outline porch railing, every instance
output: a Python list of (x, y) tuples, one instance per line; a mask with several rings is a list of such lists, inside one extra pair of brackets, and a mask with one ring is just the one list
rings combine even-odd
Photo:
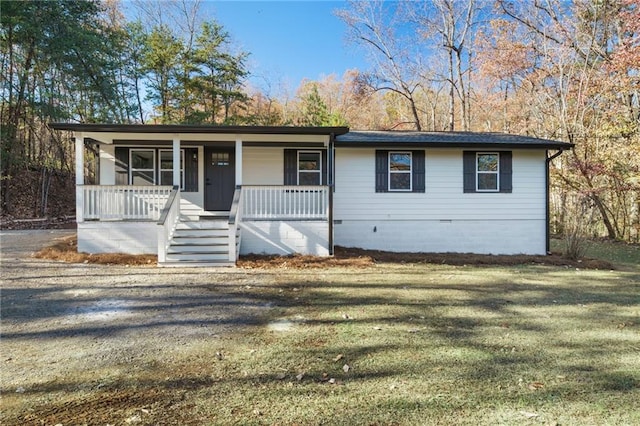
[(239, 254), (239, 249), (241, 241), (241, 232), (239, 225), (242, 219), (242, 203), (243, 199), (242, 194), (242, 186), (236, 186), (230, 211), (228, 224), (229, 230), (228, 235), (229, 253), (229, 261), (234, 263), (238, 260)]
[(84, 220), (144, 220), (157, 221), (172, 191), (172, 186), (144, 186), (122, 185), (83, 185), (78, 188), (82, 196), (81, 202), (77, 202), (77, 207), (83, 209), (77, 215)]
[(158, 262), (161, 263), (166, 261), (167, 250), (174, 230), (179, 218), (180, 212), (180, 200), (181, 200), (179, 188), (176, 185), (172, 190), (162, 210), (157, 223), (158, 227)]
[(248, 186), (242, 185), (242, 220), (271, 220), (278, 219), (301, 220), (328, 220), (328, 201), (329, 187), (325, 186)]

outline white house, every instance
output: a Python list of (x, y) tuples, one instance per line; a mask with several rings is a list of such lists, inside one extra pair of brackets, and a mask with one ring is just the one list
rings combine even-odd
[[(502, 254), (543, 254), (548, 252), (548, 162), (573, 145), (564, 142), (496, 133), (446, 132), (393, 132), (351, 131), (345, 127), (298, 127), (159, 125), (117, 125), (53, 123), (52, 129), (73, 131), (76, 141), (76, 197), (79, 251), (92, 252), (157, 253), (159, 265), (233, 265), (240, 253), (332, 255), (334, 245), (404, 252), (464, 252)], [(99, 154), (99, 185), (84, 185), (85, 147), (92, 144)]]

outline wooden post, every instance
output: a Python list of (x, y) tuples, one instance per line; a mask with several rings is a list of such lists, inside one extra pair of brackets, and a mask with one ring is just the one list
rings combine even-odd
[(84, 144), (84, 137), (82, 133), (75, 133), (75, 166), (76, 180), (75, 178), (76, 186), (76, 222), (80, 223), (84, 221)]
[(235, 186), (242, 186), (242, 161), (243, 163), (242, 156), (242, 138), (237, 134), (235, 144)]
[(172, 185), (175, 186), (181, 187), (181, 174), (180, 176), (181, 161), (180, 138), (176, 135), (173, 139), (173, 176)]

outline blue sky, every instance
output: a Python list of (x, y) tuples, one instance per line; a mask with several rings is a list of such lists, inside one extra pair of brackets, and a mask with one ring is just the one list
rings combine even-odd
[(249, 68), (253, 75), (251, 82), (261, 88), (264, 84), (264, 78), (272, 84), (285, 83), (294, 90), (304, 78), (315, 80), (327, 75), (336, 74), (339, 79), (346, 70), (355, 68), (366, 69), (364, 54), (353, 45), (346, 42), (346, 25), (333, 14), (334, 10), (346, 7), (346, 3), (338, 1), (203, 1), (203, 11), (215, 18), (228, 30), (237, 46), (250, 53)]

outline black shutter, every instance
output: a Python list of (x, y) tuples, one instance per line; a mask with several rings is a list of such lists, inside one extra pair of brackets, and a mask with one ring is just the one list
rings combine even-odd
[(418, 151), (412, 151), (412, 192), (425, 193), (425, 153), (422, 149)]
[(512, 193), (512, 151), (499, 152), (500, 170), (499, 176), (500, 180), (500, 193)]
[(115, 147), (115, 185), (129, 185), (129, 148), (121, 147)]
[(184, 166), (185, 180), (185, 185), (184, 192), (198, 192), (198, 161), (197, 148), (185, 148), (185, 162)]
[(383, 150), (375, 150), (375, 163), (376, 167), (375, 174), (375, 192), (388, 192), (388, 155), (389, 151)]
[(463, 193), (471, 193), (476, 192), (476, 152), (470, 151), (463, 151)]
[(321, 184), (323, 185), (327, 185), (327, 173), (328, 169), (327, 154), (327, 150), (322, 150), (322, 161), (321, 159), (322, 167), (322, 180)]
[(297, 150), (293, 149), (284, 149), (284, 185), (298, 185), (297, 176)]

